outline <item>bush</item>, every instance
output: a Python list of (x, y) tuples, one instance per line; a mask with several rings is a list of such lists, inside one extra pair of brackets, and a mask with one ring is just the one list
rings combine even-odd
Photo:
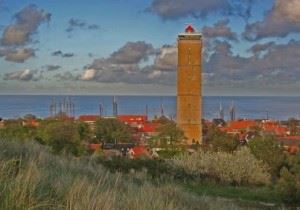
[(284, 164), (285, 158), (285, 157), (282, 146), (281, 147), (275, 137), (271, 135), (267, 135), (261, 137), (259, 136), (251, 140), (248, 145), (252, 153), (258, 159), (263, 161), (267, 164), (269, 165), (270, 172), (273, 177), (274, 178), (279, 177), (280, 171), (280, 170)]
[(280, 177), (276, 185), (276, 189), (277, 189), (281, 196), (283, 201), (289, 203), (295, 203), (300, 204), (300, 153), (296, 154), (298, 155), (287, 155), (286, 161), (285, 163), (285, 167), (282, 168), (280, 172)]
[(3, 128), (0, 128), (0, 137), (1, 139), (12, 140), (20, 140), (24, 141), (27, 140), (31, 140), (33, 139), (36, 132), (36, 128), (35, 127), (27, 126), (23, 126), (21, 123), (17, 122), (12, 122), (8, 124)]
[(212, 127), (207, 128), (206, 133), (206, 139), (204, 143), (205, 143), (204, 147), (213, 151), (217, 151), (232, 152), (236, 150), (240, 144), (237, 136), (233, 136), (225, 133), (221, 131), (220, 130), (219, 128), (215, 126), (210, 126)]
[(80, 134), (78, 130), (78, 126), (75, 123), (71, 122), (57, 121), (52, 122), (46, 123), (39, 128), (37, 137), (36, 138), (37, 141), (44, 144), (49, 145), (54, 153), (59, 153), (66, 152), (71, 153), (75, 155), (79, 155), (82, 151), (82, 147), (81, 143)]
[(130, 132), (130, 128), (122, 122), (116, 119), (104, 119), (100, 118), (102, 119), (97, 120), (95, 124), (95, 134), (98, 140), (107, 143), (115, 143), (115, 141), (119, 142), (119, 143), (123, 142), (127, 143), (128, 142), (132, 142), (132, 137)]
[(255, 185), (270, 184), (270, 176), (268, 172), (267, 173), (268, 167), (262, 161), (258, 161), (251, 153), (248, 148), (244, 147), (239, 150), (231, 154), (224, 152), (213, 152), (209, 151), (205, 152), (201, 150), (191, 155), (185, 154), (173, 159), (171, 162), (171, 164), (177, 167), (182, 167), (187, 173), (201, 178), (213, 180), (223, 183), (227, 183), (237, 185)]
[(180, 155), (184, 153), (184, 152), (185, 151), (180, 148), (166, 148), (157, 152), (160, 158), (165, 159), (170, 159)]
[(184, 132), (179, 128), (175, 122), (171, 120), (165, 119), (157, 129), (158, 133), (159, 133), (158, 135), (159, 145), (163, 147), (168, 147), (173, 146), (177, 144), (184, 143), (185, 139)]
[(277, 183), (276, 187), (281, 196), (283, 201), (287, 203), (295, 203), (300, 204), (300, 173), (293, 174), (286, 168), (284, 166), (280, 172), (280, 177)]

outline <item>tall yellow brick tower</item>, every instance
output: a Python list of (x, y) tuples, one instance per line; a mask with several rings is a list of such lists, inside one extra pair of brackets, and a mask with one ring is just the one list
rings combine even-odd
[(190, 25), (186, 27), (185, 32), (178, 35), (178, 52), (177, 87), (177, 123), (179, 127), (183, 130), (187, 139), (187, 144), (192, 144), (197, 142), (202, 143), (202, 124), (201, 120), (202, 116), (202, 84), (201, 80), (202, 64), (202, 35), (194, 30), (194, 28)]

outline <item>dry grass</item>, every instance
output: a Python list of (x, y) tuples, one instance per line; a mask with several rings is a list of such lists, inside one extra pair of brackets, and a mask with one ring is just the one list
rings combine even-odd
[(127, 175), (116, 173), (114, 174), (109, 172), (100, 165), (96, 164), (92, 159), (55, 156), (47, 152), (45, 148), (33, 143), (28, 143), (22, 144), (11, 142), (0, 141), (0, 183), (0, 209), (17, 210), (29, 209), (34, 210), (62, 209), (75, 210), (106, 210), (123, 209), (127, 210), (156, 209), (170, 210), (177, 209), (238, 209), (242, 206), (234, 202), (217, 198), (212, 198), (204, 196), (199, 196), (185, 191), (180, 187), (173, 184), (153, 184), (147, 179), (146, 172), (132, 173)]

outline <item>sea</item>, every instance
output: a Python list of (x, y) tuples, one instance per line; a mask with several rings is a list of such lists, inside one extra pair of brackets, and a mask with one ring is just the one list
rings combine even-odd
[[(0, 118), (7, 119), (22, 117), (27, 114), (32, 114), (40, 118), (44, 118), (51, 115), (50, 105), (56, 104), (57, 113), (64, 101), (71, 101), (74, 105), (74, 115), (77, 117), (84, 114), (101, 115), (109, 116), (113, 115), (113, 96), (81, 95), (71, 96), (57, 95), (0, 95)], [(220, 105), (224, 111), (225, 120), (229, 118), (229, 111), (233, 104), (236, 112), (236, 118), (245, 119), (263, 119), (286, 120), (290, 118), (300, 118), (300, 97), (248, 96), (204, 96), (202, 101), (203, 107), (203, 118), (210, 120), (219, 117)], [(118, 114), (134, 114), (143, 115), (147, 114), (150, 119), (163, 115), (176, 120), (176, 96), (115, 96), (115, 100), (118, 107)]]

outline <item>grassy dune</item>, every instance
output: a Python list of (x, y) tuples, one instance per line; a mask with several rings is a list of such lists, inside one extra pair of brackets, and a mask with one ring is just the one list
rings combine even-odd
[(52, 155), (45, 147), (32, 142), (23, 143), (17, 142), (0, 141), (0, 209), (39, 209), (43, 210), (52, 209), (88, 210), (93, 209), (109, 210), (116, 209), (126, 209), (130, 210), (141, 209), (206, 209), (238, 209), (242, 208), (253, 209), (260, 209), (260, 206), (242, 203), (216, 197), (211, 197), (191, 192), (177, 184), (150, 180), (147, 176), (146, 172), (138, 172), (126, 174), (116, 173), (110, 172), (91, 158), (75, 158), (67, 155), (59, 156)]

